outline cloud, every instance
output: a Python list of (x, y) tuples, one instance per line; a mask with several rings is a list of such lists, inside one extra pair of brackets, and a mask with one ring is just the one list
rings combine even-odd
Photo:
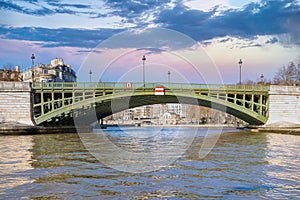
[[(9, 10), (30, 15), (36, 16), (54, 15), (58, 13), (73, 16), (84, 15), (92, 20), (98, 20), (94, 18), (120, 17), (113, 22), (116, 27), (120, 27), (145, 28), (150, 26), (166, 28), (180, 32), (194, 39), (203, 43), (208, 40), (215, 38), (225, 37), (229, 38), (234, 37), (251, 39), (258, 35), (281, 35), (281, 37), (276, 37), (278, 41), (274, 40), (266, 41), (266, 44), (276, 42), (300, 45), (300, 7), (297, 0), (278, 0), (274, 1), (264, 0), (260, 2), (247, 4), (243, 8), (237, 9), (218, 10), (218, 6), (206, 11), (193, 9), (185, 5), (186, 1), (178, 0), (143, 0), (145, 1), (127, 0), (125, 4), (123, 1), (115, 0), (109, 0), (99, 1), (97, 7), (89, 1), (82, 3), (74, 3), (66, 1), (62, 2), (58, 0), (45, 0), (41, 1), (33, 0), (27, 0), (25, 1), (8, 1), (0, 2), (0, 9), (5, 10)], [(98, 29), (94, 27), (84, 29), (68, 28), (57, 28), (53, 29), (49, 28), (33, 27), (28, 26), (26, 27), (14, 27), (0, 26), (0, 38), (16, 39), (34, 41), (43, 41), (46, 47), (67, 46), (75, 47), (73, 46), (92, 48), (100, 42), (126, 29), (113, 27)], [(219, 42), (226, 42), (226, 39)], [(98, 8), (102, 5), (103, 9)], [(105, 21), (106, 24), (111, 22)]]
[(44, 0), (40, 1), (34, 0), (25, 0), (23, 1), (10, 1), (0, 2), (0, 10), (8, 10), (29, 15), (39, 16), (43, 16), (59, 14), (65, 14), (76, 15), (80, 14), (87, 15), (93, 17), (97, 16), (102, 17), (105, 15), (102, 13), (96, 12), (91, 10), (95, 10), (92, 5), (87, 3), (83, 4), (73, 3), (60, 3), (60, 1), (54, 0)]
[(16, 4), (9, 2), (2, 2), (4, 1), (0, 2), (0, 9), (3, 10), (8, 9), (6, 10), (11, 10), (19, 12), (23, 12), (23, 8), (20, 6), (19, 6)]
[[(42, 6), (38, 6), (38, 8), (33, 8), (27, 7), (14, 3), (7, 1), (9, 2), (0, 2), (0, 9), (4, 9), (13, 11), (26, 14), (32, 15), (43, 16), (48, 15), (52, 15), (57, 13), (61, 13), (74, 14), (75, 12), (69, 9), (65, 9), (64, 7), (57, 7), (56, 9), (52, 9)], [(34, 1), (30, 1), (29, 3), (31, 3), (35, 5), (37, 5), (38, 4)]]
[(121, 17), (124, 20), (121, 22), (133, 24), (134, 27), (138, 28), (142, 28), (150, 26), (154, 27), (153, 26), (153, 20), (158, 16), (160, 12), (166, 9), (172, 8), (175, 4), (181, 3), (182, 0), (145, 0), (141, 1), (131, 0), (126, 0), (126, 4), (124, 1), (116, 0), (105, 0), (105, 5), (110, 9), (109, 14), (112, 15)]
[(115, 35), (102, 43), (98, 48), (110, 48), (114, 49), (123, 48), (144, 49), (148, 49), (150, 51), (156, 49), (155, 52), (162, 51), (169, 51), (189, 48), (193, 47), (197, 42), (191, 38), (179, 32), (168, 29), (158, 28), (152, 28), (150, 29), (134, 29), (123, 32)]
[(252, 47), (262, 47), (262, 45), (260, 44), (251, 44), (249, 45), (241, 46), (240, 49)]
[(5, 26), (0, 26), (0, 34), (2, 39), (14, 39), (32, 41), (36, 41), (43, 42), (43, 47), (57, 47), (64, 46), (77, 47), (92, 48), (96, 47), (99, 43), (113, 35), (124, 30), (122, 29), (95, 29), (91, 30), (87, 29), (77, 29), (67, 28), (53, 29), (33, 27), (26, 27), (16, 28)]
[(146, 55), (153, 54), (160, 54), (164, 52), (165, 52), (165, 50), (157, 48), (138, 48), (137, 51), (146, 51), (145, 55), (146, 53)]
[[(256, 35), (274, 35), (278, 34), (291, 33), (294, 37), (299, 36), (299, 27), (300, 21), (294, 19), (300, 19), (300, 7), (296, 0), (283, 0), (273, 1), (263, 0), (259, 3), (251, 3), (247, 5), (242, 9), (231, 9), (223, 11), (216, 16), (215, 17), (216, 10), (204, 11), (190, 9), (182, 5), (177, 6), (171, 9), (167, 9), (161, 12), (154, 22), (159, 24), (163, 27), (179, 31), (184, 33), (198, 41), (208, 40), (217, 37), (231, 36), (236, 37), (250, 38)], [(291, 27), (296, 27), (297, 32), (295, 34), (295, 30)]]
[(124, 1), (116, 0), (105, 0), (105, 4), (112, 9), (114, 14), (120, 16), (128, 18), (136, 17), (140, 17), (140, 15), (144, 13), (149, 11), (153, 12), (153, 10), (160, 8), (164, 8), (172, 2), (172, 0), (147, 0), (141, 1), (131, 0), (127, 0), (126, 3)]
[(78, 4), (72, 4), (62, 3), (58, 3), (53, 1), (49, 1), (48, 4), (52, 6), (61, 7), (65, 7), (63, 8), (67, 7), (76, 8), (82, 9), (89, 8), (90, 10), (91, 6), (90, 5)]
[(287, 20), (286, 20), (284, 25), (286, 29), (287, 29), (291, 39), (290, 43), (300, 45), (300, 23), (299, 21), (300, 17), (300, 13), (298, 13), (291, 17)]
[(31, 54), (34, 53), (36, 58), (36, 63), (46, 63), (44, 64), (50, 63), (50, 60), (58, 57), (62, 57), (66, 63), (70, 64), (77, 69), (84, 58), (87, 52), (78, 53), (78, 51), (83, 50), (82, 48), (70, 47), (63, 47), (49, 48), (41, 47), (41, 43), (33, 43), (29, 41), (18, 40), (0, 39), (0, 46), (5, 47), (5, 51), (0, 51), (0, 68), (4, 65), (2, 64), (10, 63), (21, 66), (22, 70), (29, 67), (31, 64)]
[(265, 42), (265, 44), (274, 44), (278, 42), (278, 39), (275, 37), (274, 37), (270, 39)]
[(232, 38), (228, 37), (227, 38), (221, 39), (218, 41), (221, 43), (225, 43), (232, 40)]

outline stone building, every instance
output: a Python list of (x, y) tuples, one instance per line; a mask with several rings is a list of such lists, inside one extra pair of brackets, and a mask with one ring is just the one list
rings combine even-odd
[(0, 81), (12, 81), (16, 82), (17, 80), (17, 82), (22, 81), (22, 79), (20, 71), (20, 67), (18, 66), (16, 66), (15, 70), (9, 69), (0, 69)]
[(76, 82), (76, 74), (71, 65), (69, 65), (65, 64), (62, 58), (57, 58), (53, 60), (52, 60), (50, 64), (40, 64), (32, 69), (28, 69), (24, 70), (21, 74), (24, 82), (32, 82), (32, 78), (34, 82)]

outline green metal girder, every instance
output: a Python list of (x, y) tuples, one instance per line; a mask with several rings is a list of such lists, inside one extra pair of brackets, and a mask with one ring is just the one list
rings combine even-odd
[[(234, 95), (233, 102), (241, 101), (244, 104), (249, 103), (268, 110), (268, 105), (266, 101), (265, 104), (252, 101), (247, 101), (244, 99), (236, 99), (237, 95), (263, 95), (268, 96), (269, 86), (237, 85), (209, 85), (201, 84), (147, 83), (145, 87), (140, 87), (142, 83), (134, 83), (132, 88), (126, 88), (124, 83), (54, 83), (46, 85), (34, 83), (34, 93), (38, 94), (51, 93), (53, 98), (53, 93), (72, 93), (73, 97), (51, 100), (52, 110), (47, 113), (41, 113), (41, 115), (34, 118), (36, 123), (40, 124), (64, 113), (66, 114), (83, 107), (89, 107), (90, 105), (101, 104), (103, 102), (108, 102), (108, 104), (115, 99), (130, 98), (132, 99), (131, 108), (143, 105), (162, 103), (176, 103), (176, 98), (184, 99), (182, 103), (201, 105), (223, 111), (236, 116), (252, 124), (264, 124), (267, 120), (267, 114), (263, 115), (256, 112), (243, 106), (218, 98), (219, 95)], [(165, 85), (165, 95), (161, 96), (154, 96), (154, 89), (156, 85)], [(73, 100), (73, 103), (59, 108), (53, 109), (55, 104)], [(34, 107), (42, 107), (45, 105), (50, 104), (50, 102), (41, 102), (34, 105)], [(81, 96), (75, 96), (79, 93), (83, 93)], [(76, 102), (74, 102), (80, 98), (83, 99)], [(85, 96), (86, 92), (91, 94)], [(102, 110), (96, 109), (98, 113)], [(112, 114), (110, 111), (106, 115)], [(138, 99), (135, 103), (134, 99)]]

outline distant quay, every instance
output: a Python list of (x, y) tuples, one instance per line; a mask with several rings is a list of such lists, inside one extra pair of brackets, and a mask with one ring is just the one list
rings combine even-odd
[[(78, 127), (70, 126), (56, 126), (48, 127), (36, 126), (32, 126), (15, 122), (0, 122), (0, 135), (26, 135), (47, 134), (51, 134), (72, 133), (76, 133), (83, 130), (89, 132), (91, 131), (91, 126), (87, 127), (83, 127), (78, 131)], [(246, 128), (239, 131), (249, 131), (255, 133), (255, 132), (260, 133), (274, 133), (281, 134), (300, 135), (300, 128), (298, 127), (290, 128), (292, 127), (278, 127), (274, 128), (251, 126)], [(232, 126), (227, 126), (215, 124), (216, 125), (165, 125), (162, 127), (169, 128), (197, 128), (204, 129), (202, 128), (232, 129), (236, 127)], [(107, 127), (113, 127), (117, 126), (122, 127), (134, 127), (136, 126), (132, 125), (120, 124), (121, 125), (114, 124), (108, 124)], [(147, 125), (141, 127), (158, 127), (160, 126)], [(139, 127), (135, 128), (139, 129)]]
[[(24, 124), (11, 122), (7, 122), (3, 123), (0, 123), (0, 135), (25, 135), (44, 134), (49, 134), (68, 133), (77, 133), (77, 128), (73, 126), (60, 126), (48, 127), (36, 126), (32, 126)], [(82, 129), (87, 130), (87, 131), (90, 130), (90, 127), (82, 127)]]
[(277, 128), (271, 127), (259, 127), (255, 129), (251, 129), (252, 132), (267, 133), (276, 133), (280, 134), (295, 135), (300, 135), (300, 128), (298, 127), (293, 127), (295, 128), (289, 127), (275, 127)]

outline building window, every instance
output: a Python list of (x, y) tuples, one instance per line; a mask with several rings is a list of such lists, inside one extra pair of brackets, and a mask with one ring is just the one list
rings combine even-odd
[(43, 74), (48, 74), (48, 70), (44, 69), (43, 72)]

